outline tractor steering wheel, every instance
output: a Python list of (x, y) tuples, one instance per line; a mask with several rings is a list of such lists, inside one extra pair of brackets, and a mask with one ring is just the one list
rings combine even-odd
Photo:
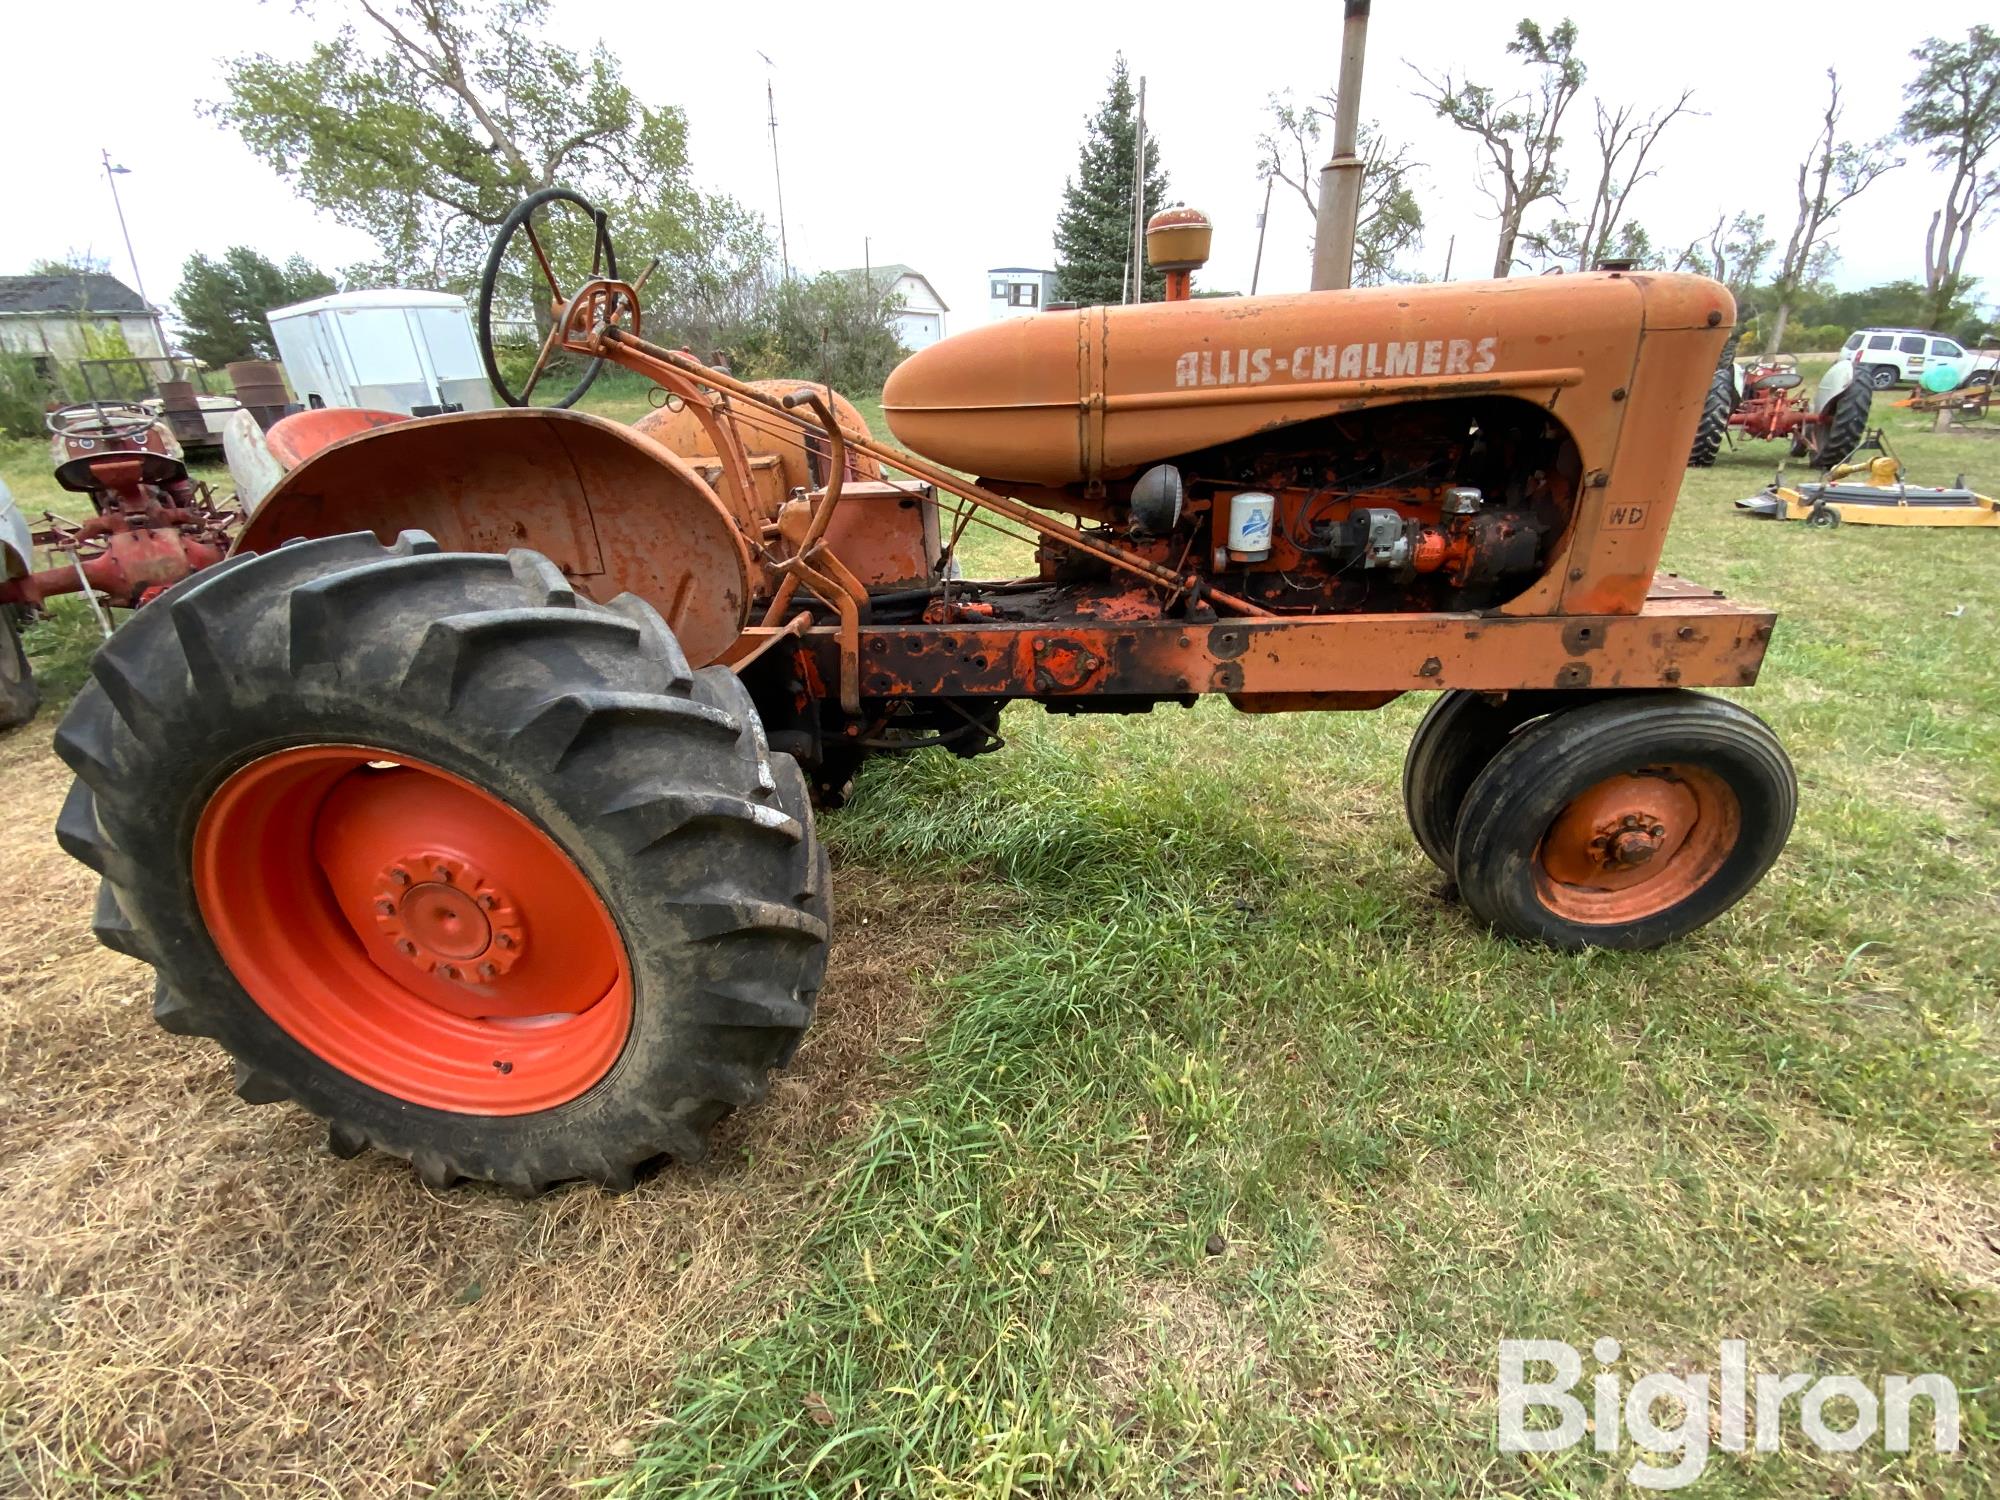
[[(500, 224), (480, 281), (478, 335), (482, 361), (493, 390), (506, 405), (517, 407), (527, 406), (561, 346), (571, 297), (586, 282), (617, 279), (616, 259), (605, 214), (580, 195), (563, 187), (541, 189), (517, 205)], [(517, 392), (501, 372), (495, 338), (495, 301), (510, 246), (517, 236), (524, 236), (533, 254), (536, 272), (546, 287), (548, 322), (543, 322), (542, 287), (532, 287), (530, 303), (535, 309), (535, 328), (542, 336), (536, 360)], [(565, 235), (573, 240), (580, 228), (589, 228), (591, 255), (587, 274), (579, 265), (573, 285), (566, 291), (560, 281), (542, 232), (551, 229), (551, 215), (540, 211), (564, 204), (586, 222), (569, 224)], [(605, 361), (593, 358), (569, 391), (548, 405), (567, 409), (583, 396), (601, 372)]]
[(157, 422), (157, 414), (130, 403), (91, 403), (65, 406), (47, 414), (45, 420), (49, 431), (59, 437), (70, 437), (127, 440), (141, 436)]

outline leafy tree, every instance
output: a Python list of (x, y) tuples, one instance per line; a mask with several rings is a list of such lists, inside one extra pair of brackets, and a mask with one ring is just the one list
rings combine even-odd
[(818, 380), (848, 392), (878, 390), (904, 354), (892, 319), (901, 299), (882, 296), (882, 287), (869, 285), (862, 277), (826, 271), (810, 279), (793, 278), (777, 295), (767, 349), (754, 373)]
[[(474, 281), (494, 227), (523, 196), (559, 182), (583, 193), (611, 214), (619, 239), (634, 251), (684, 259), (700, 249), (694, 233), (706, 215), (725, 214), (739, 227), (750, 217), (732, 203), (704, 199), (691, 182), (683, 111), (645, 105), (624, 82), (615, 55), (600, 44), (586, 58), (545, 38), (549, 0), (335, 0), (335, 8), (351, 19), (298, 63), (261, 54), (237, 58), (226, 67), (229, 98), (206, 108), (318, 209), (373, 236), (381, 250), (380, 262), (349, 272), (350, 280), (466, 289)], [(651, 300), (669, 305), (675, 287), (664, 285)]]
[[(1388, 139), (1371, 123), (1360, 127), (1358, 145), (1364, 163), (1362, 196), (1356, 226), (1353, 283), (1369, 285), (1404, 279), (1394, 264), (1398, 256), (1419, 246), (1424, 218), (1413, 187), (1416, 164), (1407, 145)], [(1321, 162), (1316, 149), (1336, 110), (1336, 93), (1331, 89), (1299, 105), (1288, 92), (1268, 96), (1269, 123), (1258, 139), (1259, 173), (1284, 183), (1299, 196), (1316, 225)]]
[(1512, 270), (1528, 212), (1541, 202), (1560, 199), (1566, 177), (1556, 162), (1564, 117), (1584, 83), (1587, 69), (1575, 50), (1579, 30), (1569, 18), (1545, 32), (1535, 20), (1523, 18), (1517, 24), (1506, 52), (1527, 61), (1535, 76), (1529, 88), (1504, 97), (1491, 88), (1445, 73), (1435, 80), (1410, 64), (1425, 87), (1414, 94), (1432, 105), (1437, 115), (1479, 141), (1493, 175), (1482, 184), (1498, 210), (1499, 226), (1492, 275), (1505, 278)]
[(1906, 108), (1899, 124), (1902, 140), (1926, 150), (1938, 169), (1951, 174), (1944, 203), (1932, 216), (1925, 238), (1925, 286), (1930, 298), (1923, 325), (1942, 326), (1960, 280), (1971, 232), (2000, 202), (2000, 168), (1986, 165), (2000, 143), (2000, 34), (1987, 25), (1975, 25), (1962, 43), (1930, 39), (1911, 54), (1923, 67), (1917, 78), (1905, 85)]
[(1764, 333), (1766, 354), (1779, 352), (1794, 299), (1816, 271), (1825, 269), (1827, 261), (1814, 259), (1830, 248), (1827, 239), (1831, 222), (1843, 207), (1885, 173), (1903, 163), (1889, 154), (1886, 143), (1862, 145), (1837, 140), (1838, 125), (1843, 109), (1836, 70), (1828, 68), (1829, 100), (1814, 144), (1798, 168), (1796, 187), (1798, 214), (1772, 289), (1774, 313)]
[(190, 355), (215, 368), (233, 360), (274, 359), (278, 353), (265, 316), (271, 309), (336, 291), (335, 280), (296, 254), (281, 267), (248, 246), (234, 246), (218, 261), (198, 252), (186, 262), (173, 305), (185, 332), (182, 344)]
[[(1119, 303), (1124, 297), (1135, 217), (1133, 185), (1137, 147), (1136, 99), (1123, 54), (1117, 55), (1103, 105), (1087, 122), (1077, 172), (1066, 180), (1055, 235), (1059, 289), (1063, 298), (1090, 305)], [(1168, 205), (1169, 181), (1160, 163), (1158, 142), (1149, 131), (1145, 151), (1145, 199), (1149, 212)], [(1164, 291), (1164, 275), (1147, 267), (1143, 274), (1144, 299), (1157, 301)]]

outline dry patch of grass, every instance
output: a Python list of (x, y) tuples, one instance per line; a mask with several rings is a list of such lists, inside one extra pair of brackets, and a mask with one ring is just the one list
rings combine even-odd
[(2000, 1294), (2000, 1195), (1992, 1186), (1946, 1172), (1914, 1170), (1864, 1196), (1853, 1214), (1863, 1240), (1892, 1259), (1915, 1261), (1946, 1280)]
[(864, 1124), (887, 1085), (883, 1062), (924, 1024), (918, 980), (948, 950), (955, 927), (947, 890), (911, 898), (862, 870), (840, 871), (842, 918), (819, 1022), (768, 1105), (731, 1124), (706, 1172), (668, 1171), (622, 1198), (579, 1187), (527, 1204), (476, 1187), (431, 1194), (403, 1164), (376, 1155), (343, 1164), (323, 1156), (319, 1125), (292, 1107), (253, 1108), (232, 1097), (220, 1050), (160, 1034), (149, 1017), (150, 972), (97, 946), (87, 930), (95, 877), (55, 849), (50, 831), (67, 784), (43, 723), (0, 742), (0, 785), (11, 814), (0, 837), (0, 1091), (0, 1196), (9, 1206), (0, 1228), (0, 1488), (46, 1493), (130, 1485), (149, 1494), (485, 1492), (547, 1494), (619, 1466), (660, 1417), (647, 1403), (718, 1339), (754, 1326), (797, 1275), (784, 1229), (816, 1192), (823, 1149)]
[(1128, 1321), (1092, 1352), (1091, 1370), (1113, 1403), (1122, 1406), (1163, 1375), (1188, 1383), (1205, 1399), (1222, 1400), (1245, 1385), (1270, 1376), (1268, 1342), (1245, 1308), (1225, 1306), (1208, 1287), (1192, 1280), (1142, 1282), (1127, 1294)]

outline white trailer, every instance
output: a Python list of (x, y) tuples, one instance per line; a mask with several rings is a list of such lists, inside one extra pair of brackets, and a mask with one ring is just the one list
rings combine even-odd
[(388, 289), (338, 293), (270, 311), (267, 317), (293, 393), (307, 407), (357, 407), (416, 415), (446, 409), (483, 410), (494, 406), (466, 303), (455, 294)]

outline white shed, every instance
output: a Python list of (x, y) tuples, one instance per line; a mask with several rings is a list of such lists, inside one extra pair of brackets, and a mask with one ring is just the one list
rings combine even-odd
[(483, 410), (494, 406), (465, 299), (448, 293), (389, 289), (338, 293), (270, 311), (267, 317), (293, 392), (308, 407), (355, 407), (413, 414), (444, 409)]
[(900, 299), (900, 304), (890, 318), (903, 348), (912, 352), (928, 347), (945, 336), (945, 319), (949, 309), (923, 274), (904, 264), (886, 264), (867, 268), (850, 268), (836, 273), (857, 280), (869, 278), (878, 294), (886, 300)]

